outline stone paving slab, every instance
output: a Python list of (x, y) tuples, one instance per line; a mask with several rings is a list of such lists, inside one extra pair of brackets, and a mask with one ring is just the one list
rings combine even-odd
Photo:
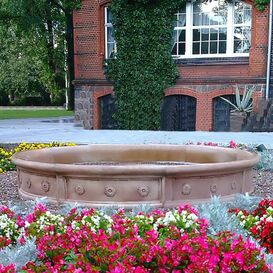
[(30, 142), (50, 142), (55, 141), (68, 142), (72, 142), (80, 144), (89, 144), (93, 143), (104, 144), (140, 144), (142, 143), (181, 144), (189, 142), (214, 142), (226, 144), (231, 140), (236, 141), (234, 142), (255, 145), (263, 143), (268, 149), (273, 149), (273, 132), (268, 133), (264, 132), (253, 133), (249, 132), (203, 132), (199, 131), (191, 132), (177, 132), (155, 131), (140, 131), (118, 130), (85, 130), (81, 127), (75, 126), (71, 117), (63, 117), (61, 118), (51, 118), (4, 120), (0, 120), (0, 143), (18, 143), (23, 141)]

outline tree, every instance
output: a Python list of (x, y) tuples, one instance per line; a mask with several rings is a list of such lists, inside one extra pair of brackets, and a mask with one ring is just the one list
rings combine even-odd
[[(43, 53), (39, 55), (44, 69), (42, 69), (43, 73), (39, 74), (40, 80), (52, 96), (56, 95), (58, 90), (67, 88), (69, 92), (69, 98), (68, 105), (70, 109), (73, 109), (74, 103), (74, 92), (72, 82), (74, 75), (74, 68), (73, 57), (74, 53), (73, 42), (73, 26), (72, 18), (73, 10), (80, 6), (80, 0), (30, 0), (2, 0), (0, 4), (0, 22), (4, 24), (8, 29), (12, 25), (16, 25), (18, 33), (22, 33), (34, 41), (40, 39), (39, 43), (43, 44)], [(68, 85), (65, 87), (65, 78), (67, 78)], [(34, 51), (32, 55), (38, 54)]]

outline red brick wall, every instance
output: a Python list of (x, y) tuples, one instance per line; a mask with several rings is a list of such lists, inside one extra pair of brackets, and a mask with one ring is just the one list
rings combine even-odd
[(103, 9), (100, 5), (98, 0), (82, 0), (80, 9), (74, 12), (74, 30), (75, 66), (75, 79), (104, 79), (104, 73), (102, 68), (103, 64), (104, 56), (103, 36), (104, 30), (103, 13)]
[[(268, 10), (259, 13), (253, 6), (252, 13), (252, 30), (251, 45), (249, 59), (243, 62), (234, 60), (231, 62), (218, 62), (218, 64), (178, 64), (179, 78), (175, 86), (164, 91), (166, 96), (177, 94), (194, 96), (197, 100), (196, 119), (196, 130), (212, 130), (213, 102), (213, 98), (225, 94), (234, 94), (234, 88), (235, 84), (258, 84), (261, 91), (265, 83), (267, 50), (268, 22)], [(80, 90), (82, 85), (84, 86), (89, 85), (91, 89), (90, 107), (92, 114), (88, 113), (92, 118), (91, 125), (88, 127), (97, 129), (99, 126), (99, 111), (98, 100), (100, 96), (111, 93), (112, 87), (105, 79), (103, 67), (104, 55), (104, 6), (110, 1), (104, 0), (82, 0), (82, 5), (80, 10), (74, 12), (75, 61), (75, 81), (76, 89)], [(253, 99), (255, 104), (257, 100), (256, 98), (261, 96), (261, 92), (255, 92)]]

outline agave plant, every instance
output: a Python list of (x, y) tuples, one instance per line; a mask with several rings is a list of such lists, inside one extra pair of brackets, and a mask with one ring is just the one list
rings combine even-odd
[(232, 102), (225, 98), (221, 97), (221, 98), (235, 108), (231, 111), (234, 112), (236, 111), (241, 112), (251, 112), (253, 109), (253, 103), (251, 99), (252, 98), (252, 94), (254, 90), (254, 87), (248, 88), (245, 85), (244, 90), (243, 95), (241, 100), (240, 94), (240, 90), (238, 86), (236, 86), (236, 94), (235, 92), (236, 100), (236, 104), (233, 104)]

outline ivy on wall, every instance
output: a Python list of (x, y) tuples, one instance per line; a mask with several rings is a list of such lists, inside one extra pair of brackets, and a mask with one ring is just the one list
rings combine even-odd
[(120, 129), (148, 130), (155, 130), (160, 128), (160, 104), (163, 97), (164, 89), (173, 84), (177, 76), (177, 70), (171, 55), (171, 45), (172, 27), (174, 19), (174, 14), (181, 5), (185, 4), (185, 0), (112, 0), (111, 9), (113, 16), (113, 22), (118, 50), (114, 59), (108, 61), (107, 70), (107, 74), (109, 78), (113, 83), (116, 100), (116, 112), (114, 115)]
[[(115, 38), (118, 49), (114, 58), (107, 61), (107, 65), (106, 74), (113, 83), (116, 102), (116, 110), (114, 117), (120, 129), (149, 130), (156, 130), (160, 128), (160, 105), (166, 88), (173, 85), (178, 75), (175, 63), (171, 55), (171, 40), (173, 27), (174, 15), (179, 8), (186, 4), (186, 0), (113, 0), (110, 7), (113, 15), (113, 24), (115, 31)], [(262, 10), (261, 4), (269, 0), (255, 0), (255, 5), (257, 9)]]
[(265, 10), (265, 9), (268, 5), (270, 2), (270, 0), (254, 0), (254, 5), (258, 11), (262, 11), (261, 12)]

